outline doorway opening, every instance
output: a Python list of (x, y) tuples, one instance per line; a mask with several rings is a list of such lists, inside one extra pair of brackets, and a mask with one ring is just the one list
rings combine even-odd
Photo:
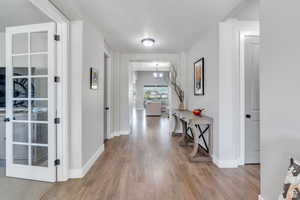
[(131, 65), (129, 84), (130, 91), (129, 96), (131, 108), (130, 109), (132, 112), (131, 119), (134, 121), (137, 115), (136, 112), (143, 113), (143, 116), (148, 117), (154, 117), (169, 118), (171, 110), (172, 105), (171, 94), (171, 87), (169, 82), (170, 64), (169, 62), (139, 61), (133, 61), (129, 64)]

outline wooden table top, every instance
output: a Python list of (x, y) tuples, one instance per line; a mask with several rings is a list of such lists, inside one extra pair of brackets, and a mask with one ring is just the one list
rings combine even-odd
[(200, 116), (197, 116), (192, 113), (192, 111), (188, 110), (180, 110), (176, 109), (175, 111), (174, 109), (174, 114), (180, 118), (181, 119), (189, 123), (200, 124), (212, 124), (213, 122), (213, 118), (204, 115)]

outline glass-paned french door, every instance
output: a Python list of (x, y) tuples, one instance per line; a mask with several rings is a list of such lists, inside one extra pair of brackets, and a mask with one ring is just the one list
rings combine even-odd
[(52, 182), (56, 181), (56, 168), (53, 163), (56, 157), (56, 132), (54, 120), (56, 112), (54, 75), (55, 77), (55, 50), (56, 52), (54, 37), (56, 29), (55, 23), (47, 23), (45, 24), (38, 24), (14, 27), (8, 27), (6, 30), (6, 94), (7, 121), (6, 136), (6, 154), (7, 160), (6, 175), (12, 177)]

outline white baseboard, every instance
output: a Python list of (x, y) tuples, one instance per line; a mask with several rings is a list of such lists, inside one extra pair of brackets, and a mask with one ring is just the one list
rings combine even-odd
[(100, 156), (104, 150), (104, 145), (103, 143), (94, 154), (88, 161), (81, 169), (73, 169), (69, 170), (69, 178), (75, 179), (76, 178), (83, 178), (88, 172), (91, 168), (95, 162)]
[(130, 135), (130, 130), (122, 130), (124, 131), (119, 131), (119, 135)]
[(212, 156), (213, 158), (213, 162), (220, 168), (237, 168), (239, 165), (239, 161), (237, 160), (220, 160), (214, 156)]
[(109, 139), (111, 139), (117, 136), (119, 136), (118, 132), (116, 131), (114, 132), (112, 132)]
[(238, 159), (239, 166), (245, 165), (245, 164), (244, 160), (240, 159)]
[(111, 138), (115, 137), (115, 132), (111, 132), (113, 133), (110, 133), (107, 139), (113, 139)]
[(260, 194), (258, 197), (258, 200), (264, 200), (262, 196)]
[(70, 169), (69, 172), (69, 178), (71, 179), (82, 178), (82, 170), (80, 169)]
[(116, 131), (111, 133), (108, 139), (113, 139), (111, 138), (117, 137), (123, 135), (130, 135), (130, 131), (128, 130), (124, 131)]

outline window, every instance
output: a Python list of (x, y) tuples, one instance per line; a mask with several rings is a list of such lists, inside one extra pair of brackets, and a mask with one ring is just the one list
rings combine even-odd
[(168, 96), (169, 90), (168, 86), (160, 85), (156, 86), (150, 85), (145, 85), (144, 88), (144, 100), (147, 101), (159, 101), (163, 104), (168, 104)]

